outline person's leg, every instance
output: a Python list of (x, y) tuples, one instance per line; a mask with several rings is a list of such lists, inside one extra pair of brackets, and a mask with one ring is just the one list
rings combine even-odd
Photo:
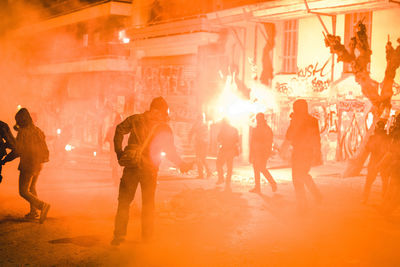
[(253, 163), (254, 178), (255, 180), (255, 187), (249, 192), (259, 193), (261, 191), (260, 186), (260, 171), (259, 167), (256, 162), (255, 160)]
[(205, 142), (201, 148), (199, 157), (202, 165), (205, 169), (207, 178), (211, 176), (211, 172), (208, 166), (206, 158), (207, 154), (207, 145)]
[(267, 161), (267, 159), (264, 159), (260, 160), (260, 170), (266, 179), (267, 179), (271, 186), (273, 192), (275, 192), (277, 189), (277, 185), (276, 181), (275, 181), (270, 173), (266, 167)]
[(196, 148), (196, 160), (198, 171), (198, 176), (200, 179), (204, 178), (203, 169), (203, 164), (201, 158), (201, 153), (200, 149), (201, 149), (198, 145)]
[(116, 215), (115, 220), (114, 239), (112, 244), (117, 245), (122, 242), (127, 232), (127, 228), (129, 217), (129, 211), (130, 205), (135, 195), (139, 180), (139, 175), (135, 169), (124, 168), (122, 177), (120, 182), (119, 191), (118, 202), (118, 206)]
[(224, 154), (220, 151), (218, 154), (216, 162), (216, 166), (218, 174), (218, 179), (217, 183), (223, 183), (224, 179), (223, 167), (225, 159), (224, 158)]
[(380, 173), (382, 181), (382, 196), (384, 199), (387, 192), (389, 183), (389, 176), (386, 171), (380, 171)]
[(142, 199), (142, 238), (145, 242), (152, 238), (154, 226), (154, 219), (155, 199), (155, 195), (157, 180), (157, 173), (153, 172), (154, 173), (145, 173), (142, 178), (140, 182), (141, 183)]
[(228, 156), (226, 159), (227, 168), (226, 185), (228, 187), (230, 187), (231, 183), (231, 179), (233, 170), (233, 161), (234, 157), (232, 156)]
[(22, 197), (30, 203), (31, 207), (35, 208), (36, 209), (42, 209), (45, 203), (37, 198), (37, 197), (30, 192), (29, 189), (34, 173), (32, 172), (26, 171), (22, 171), (20, 172), (19, 181), (19, 193), (21, 197)]
[[(33, 174), (31, 182), (29, 188), (29, 192), (36, 197), (37, 197), (36, 184), (39, 176), (39, 172)], [(36, 216), (37, 214), (37, 208), (35, 208), (31, 203), (30, 206), (30, 214), (33, 214), (31, 215)]]
[(363, 196), (363, 203), (366, 203), (368, 200), (373, 182), (374, 182), (378, 173), (378, 172), (377, 168), (372, 165), (368, 166), (368, 171), (364, 187)]
[(306, 210), (307, 208), (307, 202), (306, 198), (304, 181), (303, 180), (304, 172), (301, 159), (293, 159), (292, 162), (292, 180), (294, 187), (299, 211), (302, 212)]

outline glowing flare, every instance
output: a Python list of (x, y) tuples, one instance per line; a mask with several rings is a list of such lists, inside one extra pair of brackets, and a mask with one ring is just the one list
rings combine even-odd
[(72, 150), (74, 147), (72, 145), (68, 144), (65, 146), (65, 150), (68, 151), (72, 151)]

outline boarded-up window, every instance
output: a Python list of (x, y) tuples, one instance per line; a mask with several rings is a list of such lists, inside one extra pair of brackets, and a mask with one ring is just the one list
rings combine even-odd
[[(356, 28), (357, 23), (361, 20), (366, 27), (368, 38), (369, 45), (371, 45), (371, 39), (372, 19), (372, 12), (361, 12), (357, 13), (345, 14), (345, 25), (344, 44), (347, 49), (348, 49), (351, 38), (355, 36)], [(345, 63), (343, 67), (343, 71), (346, 73), (351, 72), (351, 64), (347, 63)], [(369, 64), (368, 66), (368, 71), (369, 69)]]
[(297, 57), (298, 35), (298, 20), (289, 20), (284, 22), (283, 39), (284, 43), (283, 44), (283, 54), (282, 59), (283, 57), (282, 73), (297, 73)]

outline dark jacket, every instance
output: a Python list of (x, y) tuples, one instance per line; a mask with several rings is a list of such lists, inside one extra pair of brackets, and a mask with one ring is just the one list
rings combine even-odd
[(292, 155), (293, 159), (305, 160), (310, 161), (315, 161), (319, 162), (321, 159), (321, 145), (319, 128), (317, 119), (308, 114), (296, 115), (294, 114), (286, 134), (286, 138), (291, 144), (293, 148), (293, 152)]
[(219, 152), (221, 153), (225, 153), (230, 154), (233, 156), (237, 156), (239, 153), (239, 137), (238, 130), (232, 126), (226, 123), (221, 124), (221, 128), (217, 137), (217, 140), (220, 145), (220, 149)]
[(179, 166), (182, 162), (176, 151), (172, 130), (168, 124), (164, 123), (156, 123), (150, 120), (147, 112), (144, 113), (132, 115), (116, 126), (114, 138), (114, 148), (117, 155), (119, 157), (123, 151), (122, 147), (122, 143), (124, 135), (129, 134), (128, 145), (138, 144), (142, 144), (150, 133), (153, 127), (155, 127), (154, 133), (150, 140), (149, 144), (143, 151), (143, 158), (144, 168), (145, 168), (157, 171), (162, 158), (161, 153), (165, 152), (167, 158), (175, 164)]
[(16, 114), (16, 118), (18, 133), (16, 139), (16, 153), (20, 158), (20, 163), (18, 169), (22, 171), (40, 171), (42, 163), (49, 161), (49, 153), (45, 139), (45, 135), (39, 128), (34, 125), (31, 117), (28, 111), (23, 108)]
[(263, 124), (258, 124), (257, 127), (253, 128), (251, 133), (250, 142), (250, 162), (251, 162), (256, 158), (268, 159), (270, 156), (272, 151), (273, 135), (271, 128), (265, 123), (261, 123)]
[(371, 166), (377, 164), (383, 157), (389, 148), (388, 145), (390, 141), (389, 137), (384, 130), (382, 131), (378, 131), (373, 134), (368, 140), (366, 147), (366, 150), (371, 153), (369, 164), (369, 166)]
[[(3, 160), (4, 164), (5, 163), (11, 160), (12, 160), (12, 154), (16, 147), (16, 142), (14, 137), (10, 130), (10, 129), (6, 122), (0, 121), (0, 160)], [(8, 154), (6, 149), (10, 149), (12, 151)]]

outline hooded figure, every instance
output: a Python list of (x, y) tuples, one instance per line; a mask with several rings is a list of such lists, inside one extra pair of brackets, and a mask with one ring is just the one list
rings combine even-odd
[(273, 134), (272, 130), (266, 122), (265, 117), (263, 113), (258, 113), (256, 116), (257, 123), (256, 127), (252, 129), (250, 139), (250, 161), (253, 165), (254, 174), (255, 182), (255, 188), (249, 191), (255, 193), (261, 193), (260, 178), (260, 174), (261, 172), (270, 184), (273, 192), (277, 191), (277, 185), (275, 181), (270, 173), (266, 167), (269, 156), (270, 157), (272, 150), (273, 138)]
[(299, 211), (301, 212), (307, 210), (307, 202), (305, 192), (305, 187), (307, 187), (317, 201), (320, 202), (322, 198), (321, 194), (309, 173), (312, 165), (321, 162), (321, 149), (319, 128), (317, 119), (311, 116), (308, 112), (308, 105), (305, 99), (299, 99), (294, 102), (293, 107), (293, 113), (291, 121), (286, 134), (286, 141), (290, 143), (293, 148), (291, 161), (292, 165), (292, 180), (294, 185)]
[(34, 124), (31, 116), (26, 108), (21, 108), (15, 116), (16, 124), (13, 128), (18, 131), (16, 139), (16, 146), (15, 157), (20, 157), (20, 162), (18, 168), (20, 170), (19, 183), (19, 194), (30, 203), (30, 212), (24, 216), (28, 219), (36, 219), (39, 215), (36, 210), (41, 210), (39, 222), (43, 223), (47, 216), (50, 205), (37, 198), (36, 183), (42, 167), (42, 163), (49, 161), (49, 153), (45, 139), (44, 133), (37, 127)]

